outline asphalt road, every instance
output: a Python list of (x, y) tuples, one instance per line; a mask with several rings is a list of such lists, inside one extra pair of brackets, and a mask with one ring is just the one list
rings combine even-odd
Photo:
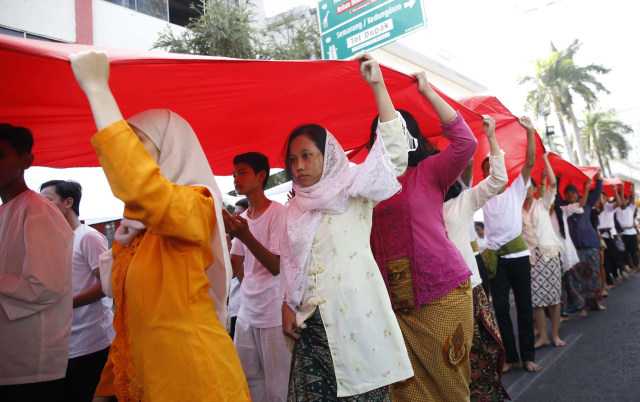
[[(571, 313), (569, 322), (562, 324), (561, 337), (568, 343), (564, 348), (545, 347), (536, 350), (536, 362), (544, 367), (539, 373), (529, 373), (520, 368), (510, 371), (503, 376), (503, 382), (512, 399), (520, 402), (551, 401), (640, 401), (640, 274), (635, 274), (621, 285), (612, 290), (602, 302), (608, 309), (604, 311), (589, 311), (589, 316), (584, 318)], [(515, 307), (512, 305), (512, 317), (515, 324)]]

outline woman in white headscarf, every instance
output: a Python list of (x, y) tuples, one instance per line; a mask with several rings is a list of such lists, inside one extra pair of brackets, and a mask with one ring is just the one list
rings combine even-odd
[(403, 133), (403, 120), (393, 107), (376, 61), (366, 53), (360, 61), (360, 73), (373, 90), (380, 117), (378, 138), (364, 163), (351, 168), (342, 148), (332, 135), (322, 127), (314, 124), (298, 127), (290, 134), (285, 147), (286, 168), (293, 181), (295, 196), (286, 206), (286, 230), (280, 262), (285, 281), (285, 301), (283, 305), (283, 333), (295, 340), (289, 385), (288, 401), (391, 401), (389, 385), (414, 376), (398, 323), (394, 315), (386, 288), (369, 246), (372, 212), (376, 203), (393, 195), (401, 188), (396, 178), (405, 171), (407, 164), (407, 150)]
[(121, 401), (138, 400), (242, 401), (250, 400), (248, 389), (235, 349), (220, 320), (225, 318), (224, 308), (229, 281), (229, 264), (221, 212), (221, 196), (196, 136), (186, 121), (169, 110), (152, 110), (136, 115), (125, 123), (108, 85), (109, 65), (107, 54), (99, 52), (85, 52), (69, 57), (76, 79), (88, 97), (99, 132), (91, 140), (114, 194), (125, 203), (124, 221), (113, 247), (112, 287), (116, 309), (114, 324), (116, 334), (95, 398), (115, 396)]

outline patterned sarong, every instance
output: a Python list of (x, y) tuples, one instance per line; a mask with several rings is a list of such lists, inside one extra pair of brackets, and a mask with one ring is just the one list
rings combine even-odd
[(287, 402), (330, 402), (334, 401), (345, 402), (391, 402), (390, 386), (385, 386), (359, 395), (337, 398), (337, 385), (332, 358), (324, 326), (319, 309), (316, 309), (312, 316), (305, 321), (306, 326), (301, 334), (300, 339), (296, 341), (293, 350)]
[(393, 401), (457, 401), (468, 400), (470, 396), (469, 385), (471, 379), (469, 357), (473, 332), (473, 299), (471, 286), (469, 278), (448, 294), (426, 305), (422, 305), (417, 310), (413, 308), (413, 287), (408, 258), (402, 258), (387, 262), (387, 270), (389, 285), (396, 311), (398, 322), (402, 331), (415, 376), (411, 379), (392, 385)]
[(469, 385), (471, 396), (471, 401), (502, 401), (509, 398), (507, 393), (502, 384), (501, 379), (502, 368), (505, 360), (505, 352), (495, 317), (482, 286), (476, 286), (473, 290), (474, 314), (474, 330), (472, 344), (469, 357), (471, 368), (471, 380)]
[(579, 248), (577, 250), (580, 262), (574, 268), (576, 274), (580, 285), (580, 291), (586, 306), (593, 308), (597, 308), (598, 301), (602, 300), (601, 287), (600, 264), (601, 260), (599, 248)]
[(561, 276), (562, 270), (559, 256), (556, 256), (547, 261), (545, 261), (539, 249), (535, 248), (535, 263), (532, 267), (531, 275), (532, 293), (532, 304), (534, 308), (539, 308), (556, 305), (560, 302), (561, 296), (561, 284), (562, 286)]

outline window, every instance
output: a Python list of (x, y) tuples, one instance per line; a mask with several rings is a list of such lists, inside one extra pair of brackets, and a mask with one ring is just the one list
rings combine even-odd
[(9, 35), (23, 38), (43, 40), (44, 41), (59, 42), (59, 41), (37, 35), (35, 35), (22, 31), (12, 29), (0, 26), (0, 34), (5, 34)]
[(194, 18), (198, 16), (198, 12), (190, 7), (191, 3), (195, 4), (198, 8), (202, 9), (202, 2), (208, 0), (105, 0), (107, 1), (157, 18), (165, 20), (177, 25), (186, 26), (189, 22), (189, 18)]

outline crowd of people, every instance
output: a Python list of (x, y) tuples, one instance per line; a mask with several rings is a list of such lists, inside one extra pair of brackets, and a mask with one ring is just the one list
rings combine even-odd
[[(549, 345), (562, 347), (561, 324), (571, 312), (585, 317), (587, 310), (603, 311), (602, 297), (640, 267), (633, 187), (628, 198), (620, 187), (611, 201), (603, 194), (601, 173), (580, 192), (571, 184), (559, 195), (561, 177), (556, 177), (545, 154), (543, 173), (538, 181), (531, 177), (536, 156), (534, 124), (525, 116), (519, 119), (527, 145), (523, 155), (505, 155), (495, 137), (495, 121), (487, 115), (481, 121), (490, 152), (481, 165), (484, 179), (474, 185), (472, 176), (477, 140), (461, 115), (432, 89), (424, 73), (415, 74), (419, 95), (432, 107), (450, 144), (440, 151), (423, 135), (412, 113), (395, 109), (376, 61), (366, 53), (360, 57), (360, 75), (370, 87), (378, 113), (372, 122), (367, 160), (352, 168), (339, 142), (321, 124), (298, 125), (284, 140), (284, 163), (294, 189), (286, 206), (269, 200), (264, 193), (270, 171), (270, 160), (258, 151), (239, 154), (232, 160), (235, 190), (242, 198), (231, 215), (222, 205), (222, 197), (195, 133), (184, 119), (170, 110), (149, 110), (124, 120), (109, 86), (109, 61), (105, 53), (91, 51), (70, 56), (73, 73), (89, 101), (98, 132), (90, 139), (113, 192), (126, 206), (111, 249), (104, 236), (79, 221), (82, 190), (78, 183), (58, 180), (42, 183), (39, 194), (27, 188), (23, 172), (33, 164), (33, 137), (28, 129), (0, 123), (0, 334), (0, 400), (5, 401), (277, 401), (423, 401), (508, 400), (501, 374), (520, 365), (529, 373), (542, 370), (535, 360), (535, 349)], [(504, 158), (525, 160), (518, 175), (509, 180)], [(518, 343), (511, 318), (509, 298), (512, 291), (516, 306)], [(482, 208), (485, 222), (474, 222), (474, 214)]]

